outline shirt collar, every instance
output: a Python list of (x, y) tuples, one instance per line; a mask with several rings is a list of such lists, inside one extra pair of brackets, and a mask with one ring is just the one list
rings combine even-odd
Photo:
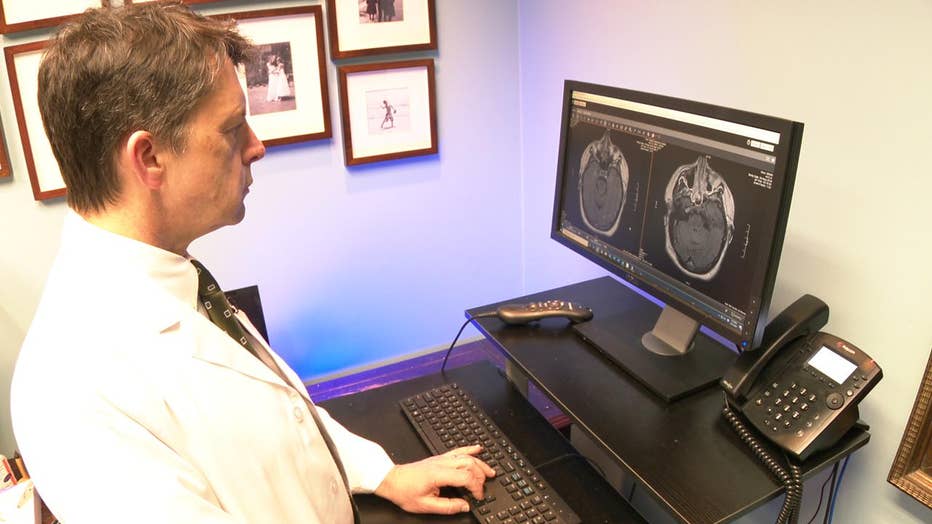
[(147, 280), (183, 303), (197, 309), (197, 275), (194, 267), (187, 258), (140, 241), (108, 231), (89, 222), (69, 208), (66, 215), (63, 227), (63, 250), (91, 253), (95, 260), (114, 261), (106, 264), (110, 270), (139, 279)]

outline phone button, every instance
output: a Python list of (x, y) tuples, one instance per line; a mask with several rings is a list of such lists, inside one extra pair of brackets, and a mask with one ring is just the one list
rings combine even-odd
[(842, 407), (844, 403), (844, 398), (841, 394), (837, 393), (830, 393), (826, 398), (826, 405), (831, 409), (838, 409)]

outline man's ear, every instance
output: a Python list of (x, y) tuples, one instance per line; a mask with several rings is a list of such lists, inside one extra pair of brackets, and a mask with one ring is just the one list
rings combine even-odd
[(165, 168), (160, 149), (157, 145), (155, 139), (149, 131), (135, 131), (130, 135), (125, 143), (122, 153), (123, 158), (121, 163), (131, 171), (136, 182), (151, 190), (158, 190), (164, 182)]

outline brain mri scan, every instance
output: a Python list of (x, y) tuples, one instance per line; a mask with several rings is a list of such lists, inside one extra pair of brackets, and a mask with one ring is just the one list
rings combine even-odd
[(609, 236), (615, 233), (618, 228), (626, 197), (629, 175), (629, 168), (620, 148), (613, 143), (610, 136), (610, 132), (607, 128), (602, 137), (589, 143), (581, 157), (579, 174), (579, 196), (583, 220), (588, 227), (598, 233)]
[(665, 192), (666, 213), (664, 221), (667, 253), (678, 268), (690, 277), (706, 281), (711, 280), (718, 273), (728, 247), (733, 237), (735, 212), (733, 195), (726, 182), (710, 165), (706, 157), (701, 156), (694, 162), (677, 168), (670, 179)]

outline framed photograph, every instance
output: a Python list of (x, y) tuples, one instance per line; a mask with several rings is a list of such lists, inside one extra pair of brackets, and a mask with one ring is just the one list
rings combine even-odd
[(33, 193), (35, 200), (43, 200), (63, 196), (66, 190), (59, 168), (44, 130), (38, 106), (38, 72), (43, 50), (49, 41), (39, 41), (5, 48), (5, 58), (17, 122)]
[(333, 60), (358, 56), (437, 49), (434, 0), (327, 0), (331, 56)]
[(56, 26), (80, 14), (87, 9), (109, 5), (109, 0), (44, 0), (40, 1), (28, 0), (0, 0), (0, 33), (4, 34), (41, 28)]
[(344, 66), (339, 68), (340, 103), (344, 143), (345, 165), (351, 165), (438, 153), (437, 136), (434, 67), (433, 59), (413, 60)]
[(932, 353), (930, 355), (920, 387), (898, 450), (888, 477), (889, 482), (928, 507), (932, 509)]
[(332, 137), (329, 101), (325, 64), (322, 6), (316, 5), (221, 14), (214, 17), (220, 19), (233, 19), (237, 22), (240, 32), (254, 43), (258, 50), (256, 61), (241, 68), (239, 72), (241, 84), (247, 97), (247, 120), (264, 145), (271, 146)]

